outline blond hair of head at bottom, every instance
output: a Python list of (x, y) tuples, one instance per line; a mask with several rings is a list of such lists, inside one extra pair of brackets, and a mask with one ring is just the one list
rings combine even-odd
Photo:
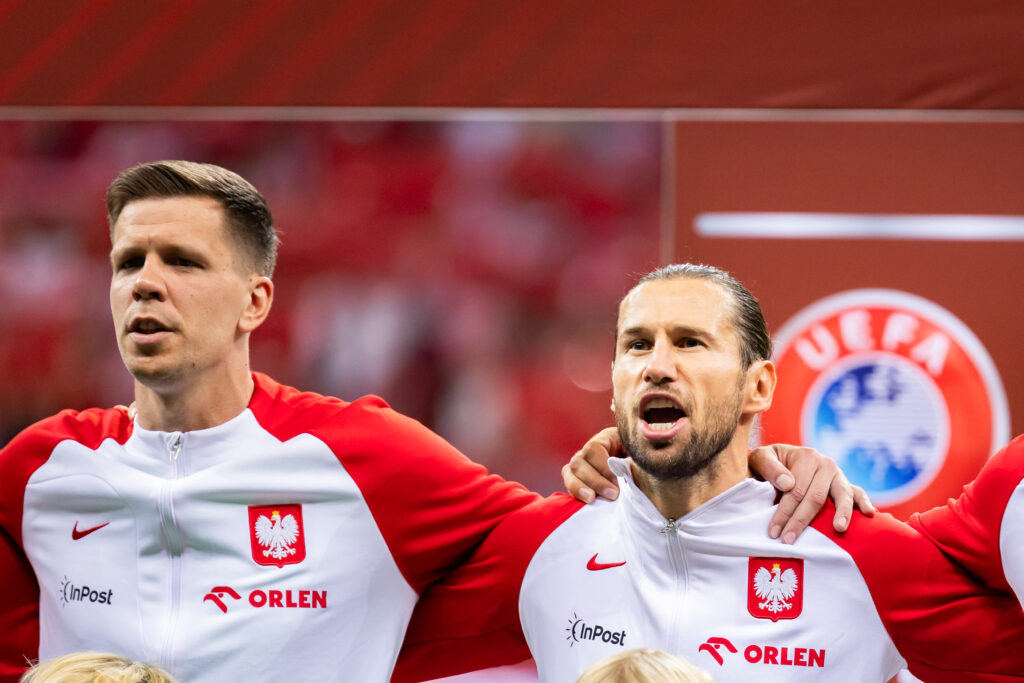
[(606, 657), (593, 664), (577, 679), (576, 683), (714, 683), (713, 678), (707, 673), (681, 658), (656, 649), (646, 648), (629, 650)]
[(174, 679), (165, 671), (154, 665), (134, 661), (114, 654), (91, 652), (82, 652), (65, 655), (38, 664), (25, 673), (19, 683), (175, 683)]

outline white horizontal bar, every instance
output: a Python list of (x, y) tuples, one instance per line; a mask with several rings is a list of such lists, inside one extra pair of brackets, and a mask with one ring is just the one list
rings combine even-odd
[(759, 212), (710, 212), (697, 215), (695, 229), (698, 235), (707, 237), (805, 239), (904, 239), (970, 241), (1024, 241), (1024, 216), (948, 215), (896, 215)]

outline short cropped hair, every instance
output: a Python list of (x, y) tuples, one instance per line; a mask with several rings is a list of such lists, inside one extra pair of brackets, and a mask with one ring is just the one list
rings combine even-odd
[(253, 185), (236, 173), (212, 164), (173, 160), (142, 163), (123, 171), (107, 189), (106, 203), (112, 241), (115, 224), (126, 206), (131, 202), (145, 199), (183, 197), (207, 197), (218, 201), (224, 209), (227, 227), (252, 260), (254, 268), (259, 274), (268, 277), (272, 275), (276, 261), (278, 240), (271, 213), (265, 199)]
[(681, 658), (656, 649), (646, 648), (637, 648), (608, 656), (594, 663), (577, 679), (576, 683), (714, 683), (710, 675)]
[(712, 266), (699, 264), (685, 263), (665, 266), (649, 273), (641, 278), (633, 288), (631, 292), (643, 284), (651, 281), (684, 278), (707, 280), (716, 284), (732, 296), (734, 304), (732, 320), (739, 336), (742, 367), (745, 371), (757, 360), (770, 360), (772, 356), (772, 342), (762, 310), (755, 296), (728, 272)]
[(114, 654), (91, 652), (80, 652), (66, 655), (36, 665), (22, 676), (19, 683), (175, 683), (174, 679), (165, 671), (154, 665), (134, 661)]

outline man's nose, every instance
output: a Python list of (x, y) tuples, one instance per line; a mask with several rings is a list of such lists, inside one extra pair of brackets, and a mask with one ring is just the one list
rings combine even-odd
[(137, 273), (132, 292), (135, 300), (151, 299), (163, 300), (166, 296), (166, 284), (159, 265), (154, 258), (148, 256)]
[(648, 358), (644, 379), (649, 382), (658, 384), (676, 380), (676, 368), (674, 360), (673, 348), (670, 343), (660, 341), (655, 343)]

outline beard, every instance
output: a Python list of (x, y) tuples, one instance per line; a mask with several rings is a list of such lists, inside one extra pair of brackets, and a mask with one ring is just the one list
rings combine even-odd
[(659, 480), (670, 480), (687, 479), (715, 466), (719, 454), (725, 450), (735, 435), (741, 412), (742, 394), (738, 391), (733, 397), (709, 403), (707, 411), (707, 424), (699, 426), (692, 423), (689, 437), (681, 444), (675, 441), (651, 442), (640, 436), (636, 428), (630, 429), (624, 411), (616, 410), (616, 421), (621, 441), (626, 452), (641, 470)]

